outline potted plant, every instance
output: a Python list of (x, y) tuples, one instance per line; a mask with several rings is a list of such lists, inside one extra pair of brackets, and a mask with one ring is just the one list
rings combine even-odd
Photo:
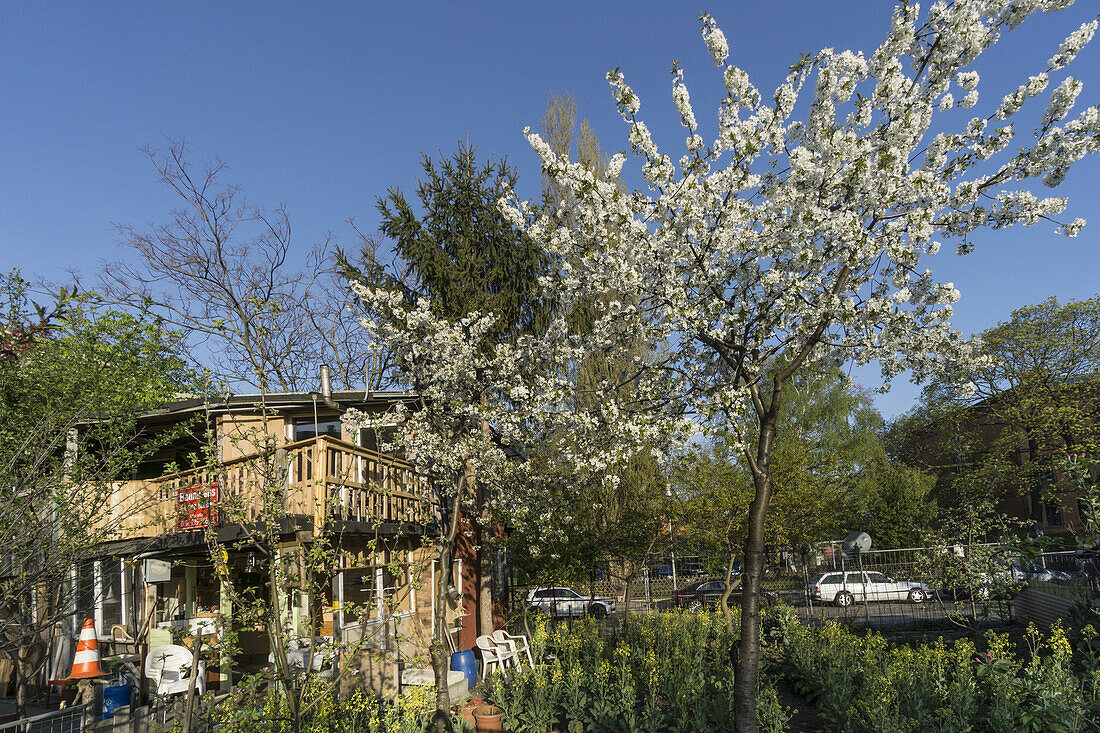
[(478, 733), (491, 732), (503, 732), (503, 720), (504, 710), (497, 706), (490, 704), (484, 704), (479, 707), (474, 709), (474, 717), (476, 722)]

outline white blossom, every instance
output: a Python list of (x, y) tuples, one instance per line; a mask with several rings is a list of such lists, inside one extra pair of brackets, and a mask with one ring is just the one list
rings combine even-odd
[(957, 76), (957, 82), (961, 88), (968, 91), (973, 90), (977, 87), (980, 78), (978, 72), (974, 71), (967, 71), (965, 72), (959, 72)]
[(1073, 77), (1067, 77), (1052, 93), (1048, 107), (1043, 116), (1042, 123), (1044, 127), (1061, 120), (1067, 115), (1072, 108), (1082, 88), (1082, 83)]
[(1075, 31), (1070, 34), (1061, 45), (1055, 55), (1048, 61), (1048, 65), (1052, 71), (1059, 70), (1071, 63), (1078, 53), (1092, 40), (1098, 24), (1097, 20), (1085, 23)]
[(717, 26), (713, 19), (705, 12), (701, 18), (703, 22), (703, 34), (704, 40), (709, 51), (716, 66), (721, 66), (725, 61), (729, 54), (729, 48), (725, 35)]
[[(919, 379), (973, 358), (972, 350), (949, 324), (962, 295), (953, 283), (939, 283), (919, 262), (949, 241), (961, 254), (973, 249), (975, 229), (1037, 224), (1060, 215), (1067, 203), (1061, 198), (1040, 198), (1014, 186), (1030, 179), (1056, 182), (1074, 162), (1097, 149), (1100, 114), (1092, 107), (1057, 129), (1079, 89), (1064, 81), (1052, 95), (1050, 123), (1031, 143), (1014, 148), (1014, 125), (989, 121), (1009, 119), (1049, 86), (1049, 69), (1028, 76), (993, 110), (980, 111), (959, 130), (945, 130), (933, 120), (941, 110), (978, 106), (981, 55), (1027, 16), (1057, 3), (962, 0), (934, 4), (923, 17), (913, 3), (897, 6), (888, 37), (871, 56), (828, 48), (795, 65), (770, 100), (760, 98), (744, 70), (730, 64), (720, 70), (729, 96), (719, 109), (717, 139), (703, 148), (682, 71), (675, 67), (672, 94), (677, 115), (689, 131), (686, 154), (664, 152), (630, 109), (637, 105), (618, 71), (608, 78), (649, 190), (626, 195), (612, 188), (596, 190), (578, 170), (564, 170), (532, 140), (547, 172), (571, 192), (570, 227), (558, 226), (549, 215), (528, 225), (528, 232), (565, 264), (549, 284), (566, 314), (571, 304), (601, 301), (614, 292), (617, 306), (599, 318), (581, 349), (598, 348), (608, 354), (628, 342), (660, 344), (664, 362), (683, 378), (682, 407), (702, 425), (720, 423), (747, 437), (754, 410), (752, 389), (772, 365), (806, 349), (809, 358), (850, 358), (861, 364), (878, 360), (885, 383), (907, 368)], [(702, 37), (713, 58), (722, 66), (728, 52), (713, 20), (704, 15)], [(668, 373), (640, 371), (636, 384), (651, 390)], [(1062, 231), (1073, 234), (1079, 226), (1067, 223)]]
[(689, 93), (683, 81), (683, 73), (681, 69), (676, 68), (673, 73), (673, 99), (683, 125), (690, 130), (696, 130), (697, 124), (690, 102)]
[(1079, 232), (1083, 229), (1086, 223), (1086, 220), (1082, 218), (1077, 218), (1065, 225), (1061, 229), (1061, 233), (1068, 237), (1076, 237)]

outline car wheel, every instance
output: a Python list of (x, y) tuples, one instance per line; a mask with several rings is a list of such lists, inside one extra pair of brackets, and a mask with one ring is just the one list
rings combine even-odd
[(908, 597), (909, 602), (916, 604), (924, 602), (927, 596), (923, 589), (915, 588), (909, 592)]
[(840, 607), (845, 608), (852, 605), (854, 601), (854, 597), (850, 592), (842, 591), (836, 595), (835, 600), (836, 605)]
[(704, 602), (700, 599), (694, 599), (689, 602), (687, 606), (690, 611), (697, 612), (702, 611), (704, 607)]
[(594, 604), (588, 608), (588, 613), (592, 618), (599, 619), (604, 619), (607, 615), (607, 609), (603, 606), (598, 604)]

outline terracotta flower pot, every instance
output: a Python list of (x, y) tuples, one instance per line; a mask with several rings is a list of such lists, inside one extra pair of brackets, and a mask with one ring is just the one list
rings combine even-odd
[(478, 733), (495, 732), (503, 732), (504, 728), (502, 723), (503, 709), (493, 705), (482, 705), (481, 707), (475, 708), (474, 713)]

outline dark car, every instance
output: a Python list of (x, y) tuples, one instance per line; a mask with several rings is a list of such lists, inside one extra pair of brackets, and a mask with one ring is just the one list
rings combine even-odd
[[(722, 579), (706, 579), (694, 582), (675, 594), (673, 601), (676, 606), (687, 608), (691, 610), (700, 610), (706, 606), (715, 605), (720, 602), (726, 588), (726, 582)], [(743, 591), (741, 586), (737, 585), (732, 590), (728, 599), (728, 605), (741, 605)], [(767, 606), (774, 605), (778, 600), (778, 594), (768, 591), (762, 591), (761, 604)]]

